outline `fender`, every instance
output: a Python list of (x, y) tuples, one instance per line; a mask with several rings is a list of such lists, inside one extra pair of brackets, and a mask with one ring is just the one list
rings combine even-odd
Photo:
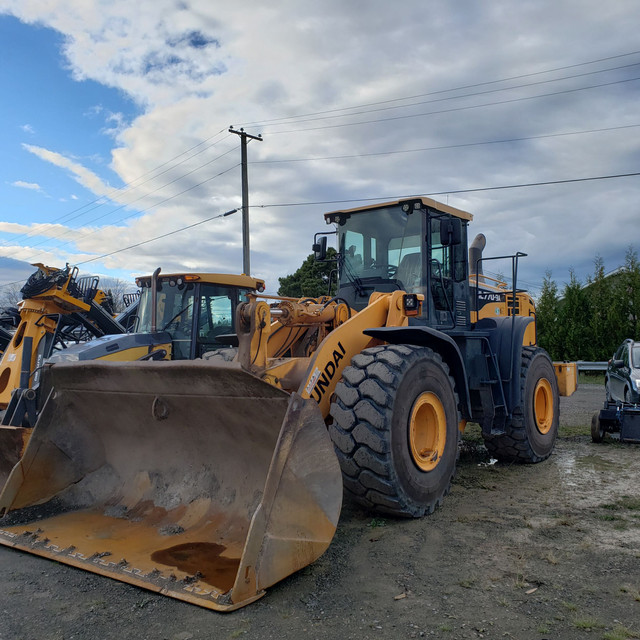
[(512, 414), (515, 408), (521, 405), (520, 373), (522, 360), (522, 349), (524, 345), (524, 337), (528, 326), (535, 321), (533, 316), (513, 316), (497, 318), (484, 318), (476, 323), (475, 329), (487, 333), (490, 345), (497, 358), (504, 387), (505, 396), (508, 400), (509, 413)]
[(471, 406), (466, 369), (462, 355), (457, 344), (449, 335), (427, 326), (409, 326), (407, 327), (388, 327), (369, 329), (362, 332), (371, 337), (393, 344), (404, 344), (429, 347), (441, 355), (449, 367), (450, 373), (454, 379), (461, 406), (462, 418), (470, 421), (472, 417)]

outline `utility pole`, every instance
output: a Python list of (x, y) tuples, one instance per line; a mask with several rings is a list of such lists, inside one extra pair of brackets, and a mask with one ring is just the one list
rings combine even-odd
[(248, 139), (260, 141), (263, 140), (261, 134), (254, 136), (246, 133), (242, 127), (239, 131), (234, 129), (233, 125), (229, 128), (229, 132), (240, 136), (241, 142), (241, 162), (242, 184), (242, 224), (243, 246), (243, 273), (250, 276), (250, 254), (249, 209), (248, 180), (247, 161), (247, 149)]

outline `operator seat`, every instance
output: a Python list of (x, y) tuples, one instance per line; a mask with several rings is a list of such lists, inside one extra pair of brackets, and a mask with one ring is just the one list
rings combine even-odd
[(422, 255), (418, 252), (414, 252), (403, 257), (399, 265), (395, 278), (400, 281), (403, 288), (408, 292), (421, 292), (424, 284), (422, 276)]

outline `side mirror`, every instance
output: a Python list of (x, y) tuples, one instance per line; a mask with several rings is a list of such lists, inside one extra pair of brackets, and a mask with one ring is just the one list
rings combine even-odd
[(327, 236), (323, 235), (312, 244), (312, 249), (315, 255), (315, 261), (321, 261), (326, 259), (327, 251)]
[(621, 368), (625, 366), (625, 364), (624, 360), (620, 359), (614, 359), (613, 362), (613, 366), (617, 368)]
[(460, 218), (446, 218), (441, 220), (440, 225), (440, 239), (443, 246), (459, 245), (462, 241), (462, 226)]

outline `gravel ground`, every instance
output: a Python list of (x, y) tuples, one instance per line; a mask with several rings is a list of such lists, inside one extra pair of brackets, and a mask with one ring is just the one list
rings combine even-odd
[(638, 488), (639, 445), (621, 445), (609, 437), (603, 444), (593, 444), (588, 434), (591, 417), (604, 401), (602, 386), (582, 385), (572, 397), (561, 399), (561, 434), (551, 459), (535, 466), (493, 464), (476, 432), (465, 436), (458, 471), (451, 494), (432, 516), (417, 520), (378, 519), (348, 503), (344, 505), (337, 533), (328, 551), (315, 563), (271, 588), (263, 599), (234, 613), (220, 614), (5, 547), (0, 547), (0, 640), (73, 639), (98, 640), (122, 638), (182, 640), (295, 638), (386, 639), (434, 637), (439, 638), (596, 639), (613, 640), (640, 638), (640, 492)]

